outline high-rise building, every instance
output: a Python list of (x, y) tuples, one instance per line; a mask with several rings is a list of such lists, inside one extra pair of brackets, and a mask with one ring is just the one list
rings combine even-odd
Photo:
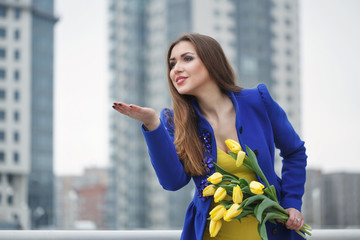
[(314, 228), (360, 228), (360, 192), (358, 187), (360, 183), (360, 173), (348, 173), (344, 172), (332, 173), (322, 173), (321, 171), (309, 169), (307, 172), (307, 179), (304, 198), (303, 210), (306, 222)]
[(0, 185), (0, 226), (3, 222), (7, 229), (13, 226), (24, 229), (33, 228), (48, 227), (53, 224), (53, 133), (53, 34), (54, 25), (57, 20), (54, 16), (53, 9), (53, 0), (46, 1), (40, 0), (1, 0), (0, 5)]
[(92, 229), (104, 230), (106, 222), (105, 219), (105, 198), (106, 194), (105, 193), (108, 183), (108, 174), (107, 169), (97, 168), (86, 168), (81, 176), (60, 176), (56, 177), (56, 228), (63, 230), (75, 230), (84, 229), (84, 223), (87, 223), (87, 227), (89, 230), (89, 223)]
[[(259, 83), (266, 83), (274, 97), (287, 113), (296, 130), (300, 132), (300, 109), (298, 43), (298, 10), (297, 1), (281, 0), (256, 1), (250, 0), (174, 0), (170, 1), (160, 0), (109, 0), (110, 56), (110, 70), (111, 74), (110, 97), (111, 101), (120, 101), (152, 107), (159, 112), (164, 107), (172, 107), (167, 85), (165, 58), (167, 46), (181, 34), (188, 32), (196, 32), (212, 36), (219, 41), (238, 76), (239, 86), (254, 87)], [(108, 202), (111, 209), (108, 221), (114, 224), (109, 228), (181, 228), (185, 209), (190, 201), (193, 189), (191, 184), (177, 193), (169, 193), (162, 190), (151, 166), (140, 128), (140, 124), (113, 111), (110, 115), (111, 145), (111, 176)]]

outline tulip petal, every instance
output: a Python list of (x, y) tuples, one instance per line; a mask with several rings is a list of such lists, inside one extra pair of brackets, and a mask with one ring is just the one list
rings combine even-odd
[(218, 233), (221, 228), (222, 224), (222, 221), (220, 220), (216, 221), (212, 220), (211, 219), (209, 227), (210, 237), (215, 237)]
[(233, 194), (232, 198), (234, 203), (241, 203), (243, 200), (243, 194), (239, 185), (235, 185), (237, 186), (233, 187)]
[(222, 200), (226, 197), (227, 193), (225, 189), (221, 187), (220, 187), (215, 191), (214, 196), (214, 202), (216, 202), (216, 203)]
[(225, 143), (230, 150), (230, 151), (234, 153), (238, 153), (241, 149), (242, 151), (242, 149), (239, 143), (231, 139), (227, 139), (226, 141), (225, 139)]
[(232, 217), (233, 218), (239, 215), (240, 215), (243, 209), (239, 209), (240, 205), (235, 203), (236, 204), (234, 204), (225, 212), (224, 216), (224, 220), (230, 222), (228, 221), (232, 221)]
[(211, 176), (207, 178), (207, 181), (211, 182), (213, 184), (217, 184), (221, 182), (223, 177), (223, 175), (221, 173), (217, 172), (215, 172), (215, 173), (211, 175)]
[(252, 193), (257, 195), (262, 194), (264, 193), (263, 188), (264, 190), (264, 185), (259, 182), (255, 181), (252, 181), (252, 183), (251, 181), (249, 185), (250, 189), (250, 190)]
[(245, 156), (246, 155), (244, 151), (239, 151), (237, 155), (236, 164), (237, 167), (240, 167), (243, 163)]
[(211, 210), (209, 214), (211, 219), (215, 221), (220, 220), (222, 218), (223, 218), (225, 211), (226, 213), (226, 208), (222, 205), (220, 204), (218, 205)]
[(214, 187), (214, 185), (208, 185), (208, 186), (204, 188), (203, 192), (203, 196), (205, 197), (209, 196), (213, 196), (216, 190)]

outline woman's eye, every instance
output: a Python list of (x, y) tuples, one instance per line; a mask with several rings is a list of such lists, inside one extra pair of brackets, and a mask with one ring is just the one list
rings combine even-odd
[(193, 60), (193, 57), (191, 56), (185, 56), (184, 59), (185, 61), (189, 61)]
[(169, 65), (169, 69), (171, 70), (175, 65), (175, 63), (174, 62), (170, 62)]

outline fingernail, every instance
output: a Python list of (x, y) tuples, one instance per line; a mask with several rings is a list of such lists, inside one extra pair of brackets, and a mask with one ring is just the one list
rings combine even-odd
[(130, 105), (129, 107), (132, 108), (134, 106)]
[(122, 106), (122, 104), (120, 103), (117, 104), (120, 106)]
[(111, 107), (115, 109), (115, 106), (113, 106)]

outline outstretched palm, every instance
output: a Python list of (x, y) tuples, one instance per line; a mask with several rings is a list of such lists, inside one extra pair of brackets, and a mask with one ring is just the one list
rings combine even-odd
[(143, 123), (149, 130), (153, 130), (157, 128), (160, 123), (159, 117), (154, 109), (145, 107), (141, 107), (136, 105), (131, 104), (129, 105), (125, 103), (121, 102), (114, 102), (113, 107), (116, 110), (122, 114), (139, 121)]

